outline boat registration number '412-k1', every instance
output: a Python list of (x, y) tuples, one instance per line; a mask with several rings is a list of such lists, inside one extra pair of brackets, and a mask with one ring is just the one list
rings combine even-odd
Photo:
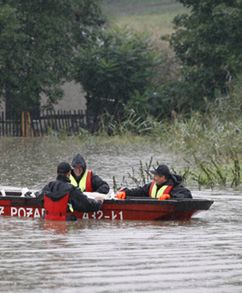
[[(35, 218), (41, 218), (44, 216), (45, 210), (44, 208), (32, 207), (18, 207), (0, 206), (0, 216), (24, 217)], [(78, 213), (77, 217), (81, 219), (92, 219), (99, 220), (103, 219), (116, 220), (123, 220), (123, 213), (122, 211), (118, 211), (108, 210), (110, 211), (104, 213), (102, 210), (100, 210), (96, 212), (82, 213)]]
[(85, 219), (94, 219), (99, 220), (103, 219), (116, 220), (123, 220), (123, 212), (121, 211), (115, 211), (111, 210), (111, 211), (105, 213), (101, 210), (100, 210), (96, 212), (87, 213), (83, 213), (82, 217), (80, 218)]

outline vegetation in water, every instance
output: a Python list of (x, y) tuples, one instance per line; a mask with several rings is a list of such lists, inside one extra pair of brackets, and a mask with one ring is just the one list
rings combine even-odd
[[(185, 170), (180, 170), (187, 180), (192, 183), (196, 183), (199, 187), (206, 187), (225, 186), (238, 187), (241, 183), (242, 141), (242, 123), (241, 112), (242, 108), (241, 91), (239, 84), (231, 95), (212, 102), (207, 102), (208, 110), (204, 113), (194, 112), (191, 117), (186, 119), (182, 116), (178, 116), (172, 120), (161, 122), (154, 119), (148, 116), (141, 118), (134, 112), (130, 115), (130, 110), (128, 110), (124, 120), (119, 123), (109, 120), (103, 128), (102, 135), (105, 136), (105, 129), (110, 129), (113, 131), (106, 132), (106, 138), (109, 139), (111, 132), (116, 138), (118, 134), (122, 139), (125, 137), (141, 136), (144, 141), (150, 140), (166, 146), (175, 152), (177, 156), (183, 159), (186, 166)], [(129, 180), (133, 178), (133, 183), (142, 183), (143, 173), (135, 174), (134, 169), (128, 176)], [(148, 170), (148, 168), (143, 169)]]
[[(218, 187), (222, 188), (229, 187), (238, 188), (241, 184), (242, 180), (241, 173), (241, 164), (236, 154), (231, 154), (231, 165), (226, 165), (222, 164), (212, 158), (207, 162), (194, 158), (193, 163), (187, 162), (187, 166), (179, 169), (175, 166), (170, 167), (173, 174), (178, 174), (182, 176), (184, 183), (191, 184), (192, 186), (196, 185), (199, 189), (204, 188), (212, 188)], [(118, 183), (114, 175), (113, 180), (113, 189), (115, 192), (121, 188), (121, 187), (134, 186), (138, 187), (146, 184), (152, 181), (153, 177), (150, 171), (152, 169), (160, 164), (159, 162), (153, 163), (153, 158), (151, 157), (150, 161), (145, 163), (141, 161), (139, 163), (139, 167), (136, 169), (132, 168), (130, 172), (125, 176), (123, 176), (122, 181)]]

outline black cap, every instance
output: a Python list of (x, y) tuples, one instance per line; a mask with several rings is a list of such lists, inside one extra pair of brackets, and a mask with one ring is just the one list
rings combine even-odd
[(69, 163), (65, 162), (61, 162), (57, 167), (57, 173), (60, 174), (64, 174), (68, 173), (71, 169), (71, 167)]
[(167, 165), (159, 165), (157, 168), (151, 171), (152, 174), (160, 176), (166, 176), (164, 177), (169, 178), (171, 174), (169, 169)]

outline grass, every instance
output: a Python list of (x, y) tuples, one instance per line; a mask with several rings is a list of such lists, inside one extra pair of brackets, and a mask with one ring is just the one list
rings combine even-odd
[(183, 158), (187, 161), (187, 164), (192, 171), (190, 173), (192, 179), (198, 183), (199, 187), (204, 186), (213, 188), (215, 186), (228, 186), (235, 187), (240, 186), (242, 179), (241, 175), (242, 153), (242, 110), (241, 87), (239, 87), (234, 93), (226, 97), (220, 98), (214, 103), (208, 103), (208, 112), (201, 114), (194, 112), (190, 119), (179, 118), (172, 123), (167, 123), (164, 129), (163, 136), (164, 142), (177, 152), (182, 154)]
[[(110, 120), (104, 126), (101, 135), (105, 135), (105, 129), (112, 129), (112, 134), (114, 134), (114, 140), (121, 139), (123, 142), (134, 138), (146, 141), (156, 141), (158, 145), (162, 145), (174, 152), (184, 161), (186, 166), (183, 170), (178, 170), (186, 177), (189, 182), (195, 182), (199, 188), (204, 187), (213, 188), (217, 186), (224, 187), (237, 187), (241, 185), (242, 179), (241, 175), (242, 157), (242, 109), (241, 88), (238, 88), (234, 93), (229, 96), (219, 98), (216, 102), (208, 103), (208, 111), (205, 113), (193, 113), (190, 118), (178, 117), (173, 121), (160, 122), (151, 117), (141, 118), (129, 109), (126, 114), (123, 121), (118, 122)], [(132, 169), (126, 178), (130, 179), (136, 184), (144, 181), (144, 174), (141, 167), (139, 173)]]
[(112, 17), (116, 16), (137, 15), (144, 15), (161, 13), (166, 12), (171, 12), (169, 13), (177, 12), (177, 10), (182, 8), (183, 6), (175, 0), (103, 0), (103, 6), (104, 12), (109, 13)]
[(103, 9), (104, 13), (107, 17), (111, 25), (122, 27), (127, 27), (139, 32), (148, 33), (151, 37), (155, 41), (162, 45), (163, 48), (168, 46), (167, 42), (161, 41), (161, 36), (164, 36), (173, 32), (173, 28), (172, 21), (174, 17), (178, 14), (185, 12), (185, 8), (179, 3), (175, 0), (103, 0)]

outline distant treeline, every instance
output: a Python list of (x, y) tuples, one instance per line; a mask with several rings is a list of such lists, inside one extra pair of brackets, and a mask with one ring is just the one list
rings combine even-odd
[(175, 113), (189, 115), (194, 111), (206, 112), (208, 103), (230, 94), (241, 72), (242, 56), (242, 1), (186, 0), (179, 0), (188, 9), (189, 13), (177, 16), (174, 20), (175, 30), (167, 39), (176, 56), (178, 67), (176, 74), (172, 76), (166, 67), (167, 57), (165, 51), (154, 45), (150, 38), (127, 29), (112, 28), (108, 23), (108, 19), (104, 17), (98, 0), (56, 0), (48, 1), (4, 0), (0, 7), (0, 94), (6, 101), (7, 113), (35, 112), (39, 107), (41, 94), (45, 94), (49, 100), (49, 108), (63, 96), (59, 86), (66, 80), (74, 80), (81, 83), (86, 93), (88, 115), (95, 117), (94, 125), (100, 125), (103, 115), (110, 115), (118, 121), (122, 120), (127, 109), (132, 109), (141, 117), (152, 116), (160, 120), (171, 116)]

